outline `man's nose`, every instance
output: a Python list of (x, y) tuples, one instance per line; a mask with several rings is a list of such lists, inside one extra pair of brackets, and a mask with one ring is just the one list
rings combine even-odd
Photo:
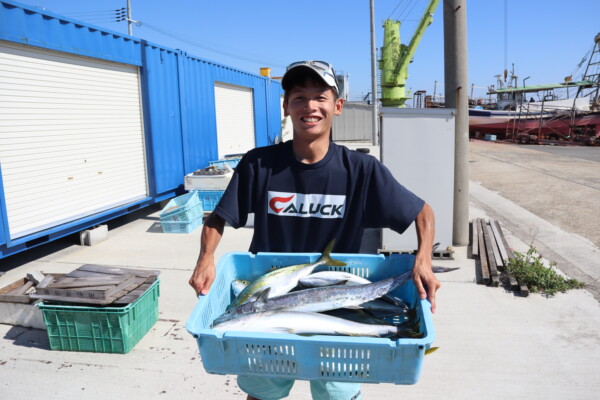
[(306, 101), (305, 106), (306, 109), (312, 110), (316, 109), (317, 101), (317, 100), (310, 99)]

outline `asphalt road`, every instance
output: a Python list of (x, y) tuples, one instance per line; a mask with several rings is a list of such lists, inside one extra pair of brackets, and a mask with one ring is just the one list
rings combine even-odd
[(534, 146), (534, 149), (540, 151), (549, 153), (561, 156), (578, 158), (591, 161), (600, 162), (600, 147), (574, 146), (557, 146), (542, 145), (538, 146)]
[(528, 146), (480, 141), (471, 141), (469, 145), (469, 176), (471, 181), (478, 182), (486, 188), (496, 192), (536, 215), (568, 232), (580, 235), (600, 247), (600, 148), (592, 147)]

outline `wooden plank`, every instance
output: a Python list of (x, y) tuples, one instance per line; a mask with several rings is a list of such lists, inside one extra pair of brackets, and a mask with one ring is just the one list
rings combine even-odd
[(506, 264), (507, 266), (508, 264), (508, 259), (514, 257), (514, 254), (512, 250), (508, 244), (502, 230), (498, 221), (493, 219), (493, 223), (497, 229), (500, 239), (504, 247), (506, 254), (507, 259), (505, 260)]
[(135, 269), (105, 266), (93, 264), (87, 264), (78, 268), (77, 270), (84, 271), (98, 272), (107, 274), (116, 275), (134, 275), (140, 277), (148, 277), (152, 275), (158, 276), (161, 271), (153, 270)]
[(19, 294), (17, 292), (26, 285), (28, 281), (25, 277), (4, 287), (0, 288), (0, 302), (18, 303), (22, 303), (26, 304), (31, 302), (29, 295), (23, 293)]
[(102, 305), (111, 304), (104, 299), (84, 298), (79, 297), (73, 298), (75, 297), (58, 296), (43, 294), (34, 293), (29, 296), (34, 299), (39, 299), (47, 301), (52, 301), (68, 303), (76, 303)]
[(152, 283), (147, 281), (134, 290), (119, 298), (115, 300), (113, 304), (118, 305), (125, 305), (133, 303), (135, 301), (143, 294), (149, 289)]
[(471, 232), (472, 240), (471, 238), (472, 248), (472, 254), (474, 258), (479, 258), (479, 248), (478, 231), (479, 233), (478, 225), (475, 219), (471, 223), (471, 228), (472, 228)]
[(43, 280), (45, 276), (42, 272), (37, 271), (32, 273), (27, 273), (26, 277), (27, 277), (28, 280), (33, 282), (34, 285), (38, 285)]
[(0, 294), (7, 294), (15, 289), (16, 289), (27, 283), (27, 279), (23, 278), (4, 287), (0, 288)]
[(36, 286), (36, 291), (40, 290), (45, 288), (55, 280), (55, 277), (52, 275), (46, 275), (44, 279)]
[(488, 231), (490, 238), (491, 245), (494, 253), (495, 261), (496, 266), (498, 270), (504, 270), (505, 265), (501, 256), (501, 253), (498, 246), (498, 241), (496, 240), (494, 232), (492, 227), (491, 220), (487, 226)]
[[(486, 255), (485, 251), (484, 238), (483, 234), (479, 234), (478, 239), (478, 243), (480, 251), (479, 263), (482, 280), (482, 284), (489, 285), (491, 281), (490, 278), (490, 274)], [(479, 232), (483, 232), (482, 225), (482, 219), (477, 219), (478, 228)]]
[(508, 277), (508, 284), (510, 288), (510, 290), (515, 291), (519, 290), (520, 288), (520, 286), (517, 281), (512, 274), (509, 274)]
[[(494, 252), (492, 243), (491, 234), (491, 229), (488, 224), (485, 223), (485, 221), (482, 221), (482, 230), (484, 234), (484, 238), (485, 246), (487, 257), (488, 265), (490, 272), (490, 276), (498, 278), (498, 272), (495, 260)], [(491, 286), (499, 286), (499, 279), (492, 279)]]
[(73, 303), (78, 303), (102, 305), (107, 305), (112, 303), (116, 300), (126, 295), (137, 288), (144, 283), (147, 278), (141, 277), (132, 277), (132, 279), (128, 279), (123, 283), (127, 285), (118, 288), (114, 287), (111, 289), (114, 293), (111, 295), (104, 298), (99, 298), (91, 296), (87, 296), (85, 290), (78, 290), (58, 289), (54, 294), (46, 293), (38, 293), (30, 295), (32, 298), (53, 301)]
[(80, 278), (64, 277), (51, 284), (50, 288), (82, 288), (90, 286), (100, 286), (117, 285), (121, 283), (126, 279), (127, 275), (118, 275), (108, 276), (103, 277), (91, 278)]
[(26, 283), (17, 288), (14, 289), (7, 294), (11, 295), (25, 295), (26, 292), (33, 286), (33, 282), (29, 281), (26, 281)]
[(500, 235), (501, 230), (499, 226), (495, 220), (491, 219), (490, 222), (490, 226), (493, 232), (497, 247), (499, 251), (500, 258), (502, 259), (502, 263), (504, 267), (508, 267), (508, 254), (504, 244), (501, 238), (501, 233)]
[[(129, 285), (137, 279), (145, 279), (143, 278), (138, 278), (132, 275), (126, 275), (121, 277), (121, 281), (116, 285), (112, 285), (110, 289), (100, 290), (84, 290), (81, 288), (74, 288), (70, 289), (66, 288), (55, 287), (55, 285), (60, 284), (61, 280), (57, 280), (57, 282), (50, 285), (45, 288), (37, 289), (37, 293), (43, 295), (49, 295), (53, 296), (91, 298), (100, 299), (108, 299), (114, 295), (114, 293), (118, 292)], [(142, 283), (141, 281), (138, 285)]]

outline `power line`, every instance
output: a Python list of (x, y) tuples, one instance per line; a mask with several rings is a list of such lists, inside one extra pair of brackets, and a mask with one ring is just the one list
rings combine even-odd
[(254, 58), (254, 55), (245, 56), (238, 50), (232, 49), (235, 53), (226, 51), (203, 43), (198, 39), (175, 33), (145, 22), (142, 26), (150, 29), (177, 40), (181, 42), (186, 43), (195, 47), (203, 49), (229, 57), (236, 59), (240, 59), (260, 65), (264, 65), (267, 63), (274, 67), (285, 68), (286, 64), (278, 62), (273, 62), (270, 60), (262, 58)]
[[(408, 7), (409, 7), (407, 4), (406, 10), (405, 8), (406, 13), (402, 14), (405, 16), (398, 19), (400, 19), (401, 20), (408, 17), (418, 2), (418, 0), (415, 0), (409, 10)], [(406, 11), (407, 9), (408, 11)]]
[(400, 0), (394, 9), (390, 14), (388, 18), (389, 19), (391, 19), (394, 14), (400, 5), (401, 5), (402, 1), (403, 0)]

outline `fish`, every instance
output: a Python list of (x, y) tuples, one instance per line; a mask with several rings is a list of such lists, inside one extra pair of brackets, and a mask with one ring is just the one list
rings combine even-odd
[[(355, 285), (373, 283), (370, 280), (347, 272), (339, 271), (321, 271), (302, 277), (299, 281), (300, 285), (308, 288), (339, 285)], [(408, 304), (394, 296), (385, 294), (380, 301), (377, 299), (356, 307), (365, 308), (372, 310), (385, 310), (394, 313), (399, 307), (408, 308)]]
[[(227, 308), (225, 312), (215, 319), (214, 323), (221, 323), (245, 314), (270, 311), (295, 311), (318, 312), (359, 305), (378, 298), (399, 287), (412, 279), (412, 269), (402, 274), (372, 283), (360, 285), (342, 286), (330, 286), (313, 288), (292, 292), (277, 296), (270, 296), (271, 287), (267, 287), (257, 296), (256, 300)], [(446, 272), (455, 269), (439, 267), (435, 267), (437, 272)]]
[(232, 284), (232, 290), (235, 297), (239, 296), (239, 295), (250, 282), (250, 281), (240, 279), (236, 279), (232, 281), (231, 286)]
[(271, 297), (270, 292), (271, 288), (267, 288), (259, 294), (256, 300), (233, 307), (228, 308), (224, 313), (215, 320), (217, 324), (244, 314), (278, 310), (318, 312), (358, 305), (380, 297), (410, 280), (412, 276), (411, 270), (400, 275), (373, 283), (361, 285), (343, 286), (330, 286), (313, 288), (287, 293), (283, 295)]
[(306, 276), (299, 279), (299, 284), (305, 287), (311, 288), (315, 287), (330, 286), (340, 284), (353, 285), (373, 283), (369, 280), (347, 272), (339, 271), (320, 271)]
[(257, 298), (259, 294), (269, 290), (269, 296), (273, 297), (285, 294), (296, 287), (300, 278), (313, 272), (315, 268), (322, 265), (335, 266), (343, 266), (348, 265), (341, 261), (335, 260), (329, 257), (335, 243), (335, 238), (328, 245), (319, 259), (315, 263), (294, 265), (270, 271), (248, 284), (230, 304), (227, 309), (232, 309), (247, 303)]
[(269, 311), (242, 315), (229, 320), (213, 324), (212, 329), (219, 332), (236, 331), (278, 333), (286, 333), (302, 335), (333, 335), (379, 337), (390, 337), (398, 334), (399, 328), (391, 324), (370, 324), (360, 323), (320, 313), (291, 311)]

